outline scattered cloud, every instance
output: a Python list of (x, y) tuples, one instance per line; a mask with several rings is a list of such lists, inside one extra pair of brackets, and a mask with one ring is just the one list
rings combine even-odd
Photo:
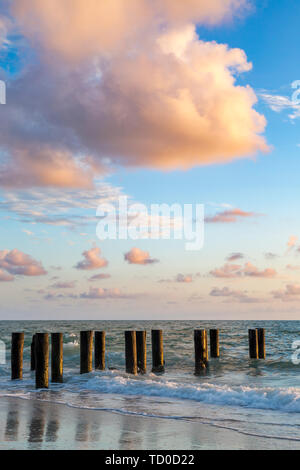
[(181, 283), (191, 283), (193, 282), (193, 278), (192, 275), (188, 275), (178, 274), (176, 278), (176, 282)]
[(180, 0), (131, 0), (124, 9), (124, 1), (102, 2), (95, 0), (80, 1), (39, 0), (22, 0), (11, 4), (14, 27), (34, 53), (35, 61), (10, 83), (13, 100), (1, 122), (1, 151), (0, 184), (4, 187), (20, 188), (24, 187), (91, 188), (95, 176), (104, 174), (116, 165), (166, 169), (183, 169), (220, 162), (224, 163), (270, 150), (262, 134), (266, 125), (266, 119), (254, 109), (257, 98), (251, 86), (236, 85), (237, 76), (252, 69), (243, 50), (214, 42), (201, 40), (196, 31), (196, 24), (213, 25), (233, 16), (250, 3), (245, 0), (216, 0), (212, 2), (193, 0), (184, 3)]
[(230, 262), (232, 262), (237, 261), (245, 258), (244, 254), (239, 252), (236, 252), (231, 254), (227, 257), (227, 261)]
[(249, 262), (243, 266), (235, 264), (226, 264), (222, 267), (214, 270), (210, 272), (211, 276), (218, 278), (237, 278), (248, 277), (269, 278), (273, 278), (277, 276), (276, 270), (271, 268), (267, 268), (260, 271), (256, 266)]
[(257, 217), (261, 215), (254, 212), (247, 212), (237, 208), (234, 209), (229, 209), (218, 213), (212, 216), (209, 216), (205, 218), (205, 222), (210, 223), (234, 223), (242, 219), (249, 218)]
[(263, 301), (263, 299), (255, 297), (248, 296), (247, 291), (235, 290), (233, 290), (227, 287), (219, 288), (216, 287), (211, 290), (210, 295), (210, 296), (230, 299), (241, 303), (258, 303)]
[(99, 247), (95, 247), (83, 252), (83, 256), (85, 259), (77, 264), (75, 267), (78, 269), (83, 270), (94, 270), (102, 268), (108, 266), (108, 261), (104, 258), (101, 257), (101, 250)]
[(272, 294), (275, 299), (279, 299), (285, 302), (295, 301), (299, 301), (300, 299), (300, 285), (298, 284), (288, 284), (290, 285), (286, 285), (285, 289), (278, 290), (272, 291)]
[(278, 258), (278, 255), (274, 253), (270, 252), (266, 252), (268, 253), (265, 253), (265, 258), (269, 260), (272, 260)]
[(17, 249), (10, 250), (4, 250), (0, 251), (0, 266), (1, 270), (5, 270), (9, 275), (16, 276), (41, 276), (47, 274), (47, 273), (41, 263), (37, 261), (30, 256), (22, 252)]
[(300, 266), (296, 265), (294, 265), (288, 264), (286, 267), (287, 270), (295, 271), (300, 269)]
[(140, 248), (134, 247), (128, 252), (124, 254), (124, 259), (130, 264), (143, 265), (147, 265), (157, 263), (159, 260), (151, 258), (149, 252), (141, 250)]
[[(10, 219), (18, 221), (24, 224), (41, 224), (59, 227), (65, 227), (72, 230), (82, 229), (85, 226), (98, 223), (99, 219), (96, 215), (96, 211), (99, 204), (116, 204), (119, 198), (122, 194), (122, 190), (118, 187), (114, 187), (107, 183), (98, 181), (92, 190), (53, 189), (49, 188), (33, 188), (25, 190), (16, 190), (4, 191), (0, 196), (0, 210), (8, 215)], [(22, 229), (29, 236), (35, 236), (31, 230)]]
[(291, 235), (287, 243), (287, 251), (291, 251), (294, 247), (295, 249), (298, 239), (298, 237), (294, 235)]
[(263, 100), (269, 107), (272, 111), (279, 113), (283, 111), (290, 111), (289, 118), (293, 120), (300, 117), (300, 104), (293, 101), (290, 97), (279, 95), (274, 95), (266, 93), (261, 93), (260, 96)]

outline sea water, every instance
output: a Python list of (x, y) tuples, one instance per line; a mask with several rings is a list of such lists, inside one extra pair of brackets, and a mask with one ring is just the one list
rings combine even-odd
[[(195, 421), (220, 428), (232, 430), (246, 435), (295, 441), (300, 447), (300, 366), (295, 359), (294, 342), (300, 340), (300, 322), (296, 321), (99, 321), (34, 321), (18, 322), (1, 321), (0, 326), (0, 340), (6, 344), (6, 363), (0, 365), (0, 396), (17, 397), (24, 400), (33, 400), (61, 403), (71, 407), (102, 410), (106, 412), (140, 416), (141, 418), (156, 417), (171, 420)], [(35, 390), (34, 372), (30, 372), (30, 347), (32, 334), (36, 332), (64, 332), (64, 384), (50, 384), (49, 390), (41, 392)], [(82, 330), (106, 330), (106, 371), (94, 371), (89, 374), (79, 375), (80, 350), (78, 333)], [(220, 332), (220, 359), (210, 359), (208, 371), (202, 376), (194, 376), (194, 357), (193, 330), (198, 328), (218, 328)], [(148, 374), (132, 376), (125, 373), (124, 330), (147, 330)], [(22, 381), (10, 381), (10, 343), (12, 331), (25, 331), (24, 360), (24, 376)], [(151, 374), (151, 329), (162, 329), (164, 333), (164, 343), (165, 373), (160, 375)], [(248, 328), (266, 327), (266, 360), (250, 360), (248, 350)]]

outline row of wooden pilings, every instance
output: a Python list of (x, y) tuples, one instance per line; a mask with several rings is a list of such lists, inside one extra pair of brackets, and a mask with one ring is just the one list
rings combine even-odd
[[(105, 370), (105, 331), (81, 331), (80, 336), (80, 374), (90, 373), (93, 368), (93, 348), (94, 350), (94, 369), (99, 370)], [(125, 331), (125, 358), (126, 372), (130, 374), (146, 374), (147, 360), (146, 331)], [(37, 389), (49, 387), (49, 333), (37, 333), (33, 335), (31, 346), (31, 370), (35, 372)], [(63, 333), (51, 333), (51, 382), (58, 383), (63, 383)], [(206, 370), (209, 364), (207, 331), (203, 329), (196, 329), (194, 333), (195, 363), (195, 375), (200, 374)], [(23, 375), (23, 361), (24, 333), (12, 333), (11, 354), (11, 380), (22, 379)], [(159, 373), (164, 372), (165, 366), (163, 347), (163, 330), (151, 330), (152, 352), (152, 372)], [(251, 359), (265, 359), (265, 328), (249, 329), (249, 355)], [(210, 358), (219, 358), (220, 354), (218, 329), (209, 329), (210, 341)]]

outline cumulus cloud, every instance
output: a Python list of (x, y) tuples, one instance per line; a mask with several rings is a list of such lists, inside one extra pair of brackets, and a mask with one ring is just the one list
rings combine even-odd
[(124, 258), (129, 264), (146, 265), (152, 264), (158, 262), (159, 260), (151, 258), (149, 252), (141, 250), (140, 248), (134, 247), (128, 252), (124, 254)]
[(278, 290), (274, 291), (272, 291), (272, 294), (275, 299), (279, 299), (285, 302), (294, 301), (299, 301), (300, 299), (300, 285), (298, 284), (288, 284), (290, 285), (286, 285), (285, 289)]
[(83, 252), (83, 257), (85, 258), (84, 260), (79, 262), (76, 266), (77, 269), (84, 270), (93, 270), (102, 268), (107, 266), (108, 262), (105, 258), (101, 257), (101, 250), (99, 247), (95, 247)]
[(1, 123), (1, 147), (3, 159), (0, 169), (0, 184), (8, 186), (27, 186), (88, 187), (92, 185), (94, 176), (103, 173), (105, 167), (117, 164), (128, 166), (167, 169), (180, 169), (243, 158), (269, 149), (262, 135), (266, 124), (265, 118), (253, 109), (257, 100), (254, 91), (248, 86), (236, 86), (236, 76), (251, 69), (244, 51), (213, 42), (202, 41), (196, 33), (195, 23), (215, 24), (230, 16), (247, 2), (240, 0), (187, 1), (113, 0), (109, 2), (72, 0), (72, 8), (68, 0), (21, 0), (13, 3), (13, 13), (21, 32), (28, 37), (37, 57), (36, 63), (11, 83), (11, 94), (14, 98)]
[[(30, 256), (16, 249), (10, 250), (4, 250), (0, 251), (0, 263), (1, 273), (4, 269), (10, 276), (39, 276), (47, 274), (47, 273), (41, 263), (37, 261)], [(9, 275), (7, 280), (12, 280)]]
[(208, 223), (234, 223), (241, 219), (255, 217), (261, 215), (253, 212), (247, 212), (242, 210), (238, 208), (234, 208), (236, 209), (231, 209), (220, 212), (212, 216), (205, 217), (205, 221)]
[(218, 278), (235, 278), (248, 277), (269, 278), (273, 278), (277, 276), (276, 270), (272, 268), (268, 268), (260, 270), (255, 266), (249, 262), (243, 266), (234, 264), (227, 263), (222, 267), (214, 270), (210, 272), (211, 276)]

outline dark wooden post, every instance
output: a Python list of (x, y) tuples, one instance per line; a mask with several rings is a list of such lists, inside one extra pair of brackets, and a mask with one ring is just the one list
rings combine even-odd
[(206, 370), (206, 369), (208, 365), (208, 360), (207, 337), (207, 331), (205, 330), (194, 330), (194, 336), (195, 358), (195, 374), (197, 375)]
[(248, 333), (249, 339), (249, 357), (252, 359), (258, 359), (258, 334), (256, 329), (249, 329)]
[(32, 337), (31, 348), (31, 371), (35, 371), (35, 362), (36, 364), (35, 357), (35, 333)]
[(137, 353), (137, 360), (138, 372), (144, 374), (146, 373), (147, 365), (146, 360), (147, 362), (147, 357), (146, 336), (146, 331), (137, 331), (136, 333)]
[(49, 388), (49, 337), (48, 333), (37, 333), (35, 336), (35, 350), (36, 372), (36, 389), (45, 388)]
[(93, 339), (93, 332), (91, 331), (81, 331), (80, 334), (80, 374), (89, 373), (92, 371)]
[(126, 372), (132, 374), (137, 374), (137, 357), (136, 336), (136, 332), (134, 331), (125, 331), (125, 356), (126, 368)]
[(94, 344), (95, 352), (95, 369), (101, 370), (105, 370), (105, 331), (96, 331), (95, 334), (95, 346)]
[(152, 346), (152, 372), (164, 372), (165, 368), (164, 354), (163, 349), (163, 331), (161, 330), (152, 330), (151, 332)]
[(51, 381), (54, 383), (62, 383), (63, 381), (63, 333), (52, 333), (51, 336)]
[(266, 355), (265, 344), (265, 329), (263, 328), (257, 328), (258, 344), (258, 355), (259, 359), (265, 359)]
[(217, 329), (210, 329), (210, 352), (211, 358), (219, 358), (220, 354), (219, 347), (219, 330)]
[(11, 379), (14, 380), (22, 379), (23, 375), (23, 359), (24, 337), (24, 333), (12, 333), (11, 348)]

